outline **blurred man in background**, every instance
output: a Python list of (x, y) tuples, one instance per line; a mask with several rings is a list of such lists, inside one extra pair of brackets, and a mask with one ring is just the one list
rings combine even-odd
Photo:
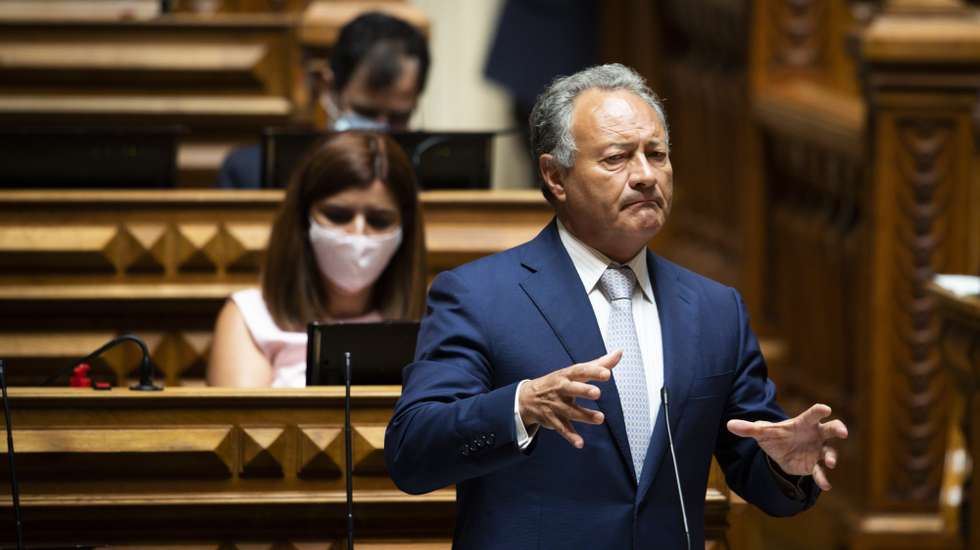
[[(354, 129), (387, 130), (405, 130), (425, 86), (430, 60), (429, 49), (425, 38), (419, 30), (403, 20), (377, 12), (371, 12), (357, 17), (342, 28), (328, 62), (315, 72), (313, 89), (326, 116), (326, 128), (338, 131)], [(223, 188), (259, 188), (261, 183), (261, 150), (258, 144), (235, 149), (225, 158), (218, 175), (217, 186)]]

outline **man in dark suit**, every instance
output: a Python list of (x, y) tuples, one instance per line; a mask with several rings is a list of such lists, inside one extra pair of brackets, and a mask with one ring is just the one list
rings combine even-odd
[[(686, 538), (677, 487), (682, 488), (692, 547), (704, 548), (704, 498), (712, 454), (717, 458), (732, 489), (770, 515), (792, 515), (812, 505), (821, 489), (830, 489), (825, 470), (836, 465), (836, 454), (827, 441), (848, 435), (841, 420), (820, 423), (831, 411), (819, 404), (789, 420), (779, 405), (739, 293), (666, 261), (647, 250), (647, 244), (666, 222), (672, 199), (672, 174), (665, 117), (659, 100), (635, 72), (618, 64), (589, 68), (552, 84), (539, 98), (531, 115), (532, 142), (547, 196), (557, 217), (530, 243), (438, 275), (432, 286), (414, 363), (405, 368), (403, 393), (386, 432), (385, 453), (390, 475), (402, 490), (419, 494), (456, 483), (458, 514), (454, 544), (461, 548), (685, 548)], [(668, 450), (669, 432), (676, 446), (678, 481)]]
[[(336, 131), (355, 130), (402, 131), (408, 129), (408, 123), (426, 83), (430, 56), (425, 36), (408, 22), (379, 12), (368, 12), (354, 19), (342, 27), (331, 53), (329, 62), (313, 72), (313, 92), (329, 121), (329, 128)], [(257, 144), (236, 148), (225, 158), (219, 171), (217, 185), (221, 188), (259, 188), (261, 184), (261, 147)]]

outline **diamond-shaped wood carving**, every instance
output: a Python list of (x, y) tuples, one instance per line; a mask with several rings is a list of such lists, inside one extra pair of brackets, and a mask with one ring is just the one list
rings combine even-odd
[(175, 227), (175, 252), (176, 264), (178, 271), (189, 272), (201, 272), (216, 271), (220, 263), (220, 250), (221, 232), (218, 225), (211, 224), (182, 224)]
[(193, 367), (202, 367), (207, 362), (211, 341), (211, 334), (206, 332), (191, 332), (189, 333), (166, 333), (152, 350), (151, 355), (153, 362), (163, 372), (165, 379), (165, 384), (169, 386), (179, 385), (182, 374)]
[(339, 428), (304, 426), (299, 426), (298, 433), (299, 437), (298, 460), (297, 472), (299, 477), (306, 478), (331, 478), (340, 477), (343, 470), (344, 458), (344, 445), (343, 430)]
[(241, 461), (240, 474), (244, 477), (282, 477), (284, 460), (286, 451), (286, 433), (284, 427), (250, 427), (242, 426), (241, 431)]
[(384, 448), (385, 426), (354, 426), (352, 439), (353, 447), (353, 470), (356, 475), (387, 475), (384, 459)]
[(166, 234), (166, 226), (162, 224), (131, 224), (120, 228), (117, 236), (120, 245), (117, 251), (117, 266), (122, 271), (130, 273), (160, 273), (164, 271), (166, 258), (164, 252), (164, 245)]
[[(222, 469), (222, 476), (230, 477), (234, 460), (234, 456), (233, 452), (235, 448), (234, 434), (234, 430), (229, 428), (218, 444), (214, 446), (213, 454), (220, 462), (225, 469)], [(199, 430), (203, 432), (207, 430)]]
[(226, 228), (226, 252), (225, 256), (227, 270), (237, 272), (258, 272), (260, 259), (269, 237), (270, 227), (266, 224), (257, 225), (243, 224), (228, 224)]
[(143, 255), (147, 252), (140, 242), (127, 230), (125, 226), (118, 225), (112, 236), (101, 249), (101, 253), (108, 262), (112, 264), (117, 273), (125, 272), (128, 267), (139, 257)]

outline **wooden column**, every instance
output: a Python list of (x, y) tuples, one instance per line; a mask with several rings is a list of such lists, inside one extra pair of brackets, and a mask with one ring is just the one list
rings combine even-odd
[[(945, 451), (949, 388), (940, 364), (939, 342), (940, 322), (934, 299), (926, 294), (926, 286), (936, 272), (980, 273), (980, 194), (975, 113), (980, 82), (980, 17), (951, 2), (901, 2), (891, 6), (866, 29), (861, 48), (871, 138), (871, 197), (870, 238), (874, 250), (869, 268), (866, 327), (870, 339), (865, 350), (866, 379), (871, 393), (859, 417), (870, 428), (866, 439), (867, 504), (874, 513), (863, 521), (859, 547), (883, 548), (902, 532), (868, 528), (890, 524), (879, 520), (904, 516), (923, 519), (936, 516)], [(941, 532), (949, 526), (935, 526)]]

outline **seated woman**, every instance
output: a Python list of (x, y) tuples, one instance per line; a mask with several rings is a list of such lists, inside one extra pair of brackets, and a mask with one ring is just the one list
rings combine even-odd
[(371, 322), (386, 319), (419, 319), (424, 306), (425, 290), (424, 239), (414, 173), (408, 159), (394, 141), (381, 133), (350, 132), (333, 135), (302, 162), (295, 173), (273, 225), (264, 260), (261, 288), (235, 292), (217, 317), (207, 378), (208, 385), (247, 387), (301, 387), (305, 385), (306, 325), (313, 321), (336, 322)]

